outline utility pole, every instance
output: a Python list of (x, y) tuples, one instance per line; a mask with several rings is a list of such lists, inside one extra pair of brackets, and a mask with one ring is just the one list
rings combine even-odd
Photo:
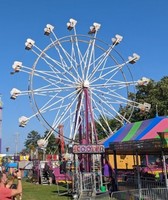
[(15, 153), (16, 157), (18, 153), (18, 149), (19, 139), (19, 133), (16, 133), (15, 136)]

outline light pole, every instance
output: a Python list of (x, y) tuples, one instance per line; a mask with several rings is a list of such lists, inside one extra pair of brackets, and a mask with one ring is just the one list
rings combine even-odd
[(167, 170), (166, 161), (164, 151), (165, 148), (168, 148), (168, 132), (157, 132), (157, 133), (159, 136), (161, 140), (162, 146), (162, 153), (163, 163), (164, 173), (165, 179), (166, 187), (168, 190), (168, 185)]

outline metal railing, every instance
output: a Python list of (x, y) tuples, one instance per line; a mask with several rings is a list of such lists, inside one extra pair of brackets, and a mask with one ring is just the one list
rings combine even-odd
[(139, 189), (146, 188), (153, 188), (166, 187), (164, 179), (163, 181), (158, 180), (154, 178), (146, 177), (141, 177), (140, 180), (140, 188), (138, 186), (138, 178), (135, 176), (129, 176), (124, 180), (123, 180), (118, 183), (119, 189), (120, 190), (137, 189), (139, 188)]
[(166, 188), (148, 188), (144, 189), (137, 189), (133, 190), (121, 191), (113, 192), (112, 195), (111, 199), (114, 200), (167, 200), (168, 198), (168, 189)]
[(80, 177), (81, 187), (81, 191), (93, 191), (94, 185), (94, 180), (93, 173), (80, 173)]

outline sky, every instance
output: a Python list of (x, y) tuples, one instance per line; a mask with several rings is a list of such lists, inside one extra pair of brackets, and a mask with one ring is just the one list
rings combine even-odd
[(13, 62), (17, 60), (33, 65), (33, 59), (25, 49), (24, 44), (27, 38), (31, 38), (35, 40), (39, 47), (44, 48), (46, 44), (44, 36), (43, 30), (47, 23), (54, 25), (58, 36), (61, 37), (68, 35), (66, 24), (71, 17), (77, 20), (77, 32), (83, 34), (87, 34), (90, 26), (95, 22), (101, 23), (101, 27), (97, 37), (110, 44), (112, 38), (115, 34), (119, 34), (123, 36), (123, 41), (120, 50), (121, 56), (126, 57), (135, 52), (140, 55), (140, 60), (131, 69), (135, 80), (139, 79), (144, 76), (157, 81), (167, 75), (168, 71), (167, 61), (168, 49), (168, 11), (168, 0), (78, 0), (49, 0), (45, 1), (35, 0), (0, 0), (0, 71), (0, 91), (3, 104), (2, 115), (2, 125), (1, 129), (2, 145), (2, 153), (6, 153), (6, 147), (9, 147), (9, 153), (14, 153), (24, 148), (24, 142), (29, 132), (36, 130), (42, 135), (45, 131), (36, 118), (32, 119), (29, 125), (24, 128), (18, 127), (18, 118), (22, 115), (28, 115), (33, 112), (27, 96), (14, 101), (10, 100), (10, 92), (12, 88), (19, 86), (26, 89), (28, 84), (28, 76), (24, 76), (24, 78), (20, 78), (11, 74)]

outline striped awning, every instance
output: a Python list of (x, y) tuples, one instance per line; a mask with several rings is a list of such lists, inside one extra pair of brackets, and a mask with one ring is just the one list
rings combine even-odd
[(161, 132), (167, 132), (168, 130), (168, 118), (167, 116), (163, 117), (157, 116), (157, 117), (150, 119), (133, 123), (126, 124), (122, 127), (116, 132), (108, 138), (101, 144), (103, 144), (105, 148), (109, 148), (110, 144), (114, 142), (122, 142), (146, 140), (159, 138), (158, 134), (156, 133)]

